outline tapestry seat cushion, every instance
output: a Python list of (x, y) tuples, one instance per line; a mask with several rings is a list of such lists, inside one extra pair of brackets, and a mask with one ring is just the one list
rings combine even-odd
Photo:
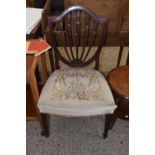
[(38, 101), (38, 106), (41, 113), (69, 116), (86, 116), (110, 114), (113, 113), (116, 107), (111, 91), (107, 82), (103, 75), (98, 71), (93, 69), (87, 68), (63, 68), (65, 69), (60, 69), (53, 72), (45, 84)]

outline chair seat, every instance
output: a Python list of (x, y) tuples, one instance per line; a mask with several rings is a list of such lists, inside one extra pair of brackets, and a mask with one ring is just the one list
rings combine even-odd
[(99, 72), (93, 69), (87, 68), (63, 68), (65, 69), (60, 69), (55, 71), (51, 74), (44, 87), (41, 93), (40, 97), (38, 101), (38, 106), (41, 113), (69, 116), (91, 116), (96, 115), (109, 114), (113, 113), (116, 107), (111, 91), (108, 84), (103, 75)]

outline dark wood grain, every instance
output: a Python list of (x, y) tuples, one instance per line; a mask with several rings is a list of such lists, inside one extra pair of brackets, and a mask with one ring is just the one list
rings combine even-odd
[[(106, 46), (128, 46), (129, 44), (129, 5), (128, 0), (101, 0), (103, 1), (99, 0), (77, 0), (79, 1), (71, 0), (61, 0), (63, 1), (59, 2), (65, 8), (63, 9), (67, 9), (69, 7), (76, 5), (81, 5), (85, 7), (87, 7), (91, 10), (98, 16), (103, 17), (107, 17), (110, 21), (109, 26), (107, 39), (106, 44)], [(42, 29), (43, 35), (47, 30), (47, 22), (48, 17), (53, 15), (58, 14), (55, 12), (59, 11), (59, 7), (52, 9), (51, 8), (52, 5), (54, 8), (54, 4), (56, 0), (47, 0), (46, 4), (44, 8), (42, 20)], [(61, 46), (64, 46), (64, 41), (61, 40), (61, 38), (58, 39), (61, 41)], [(81, 37), (80, 41), (84, 43), (82, 40), (83, 39), (84, 41), (82, 34)], [(74, 18), (75, 20), (76, 16), (74, 16)], [(59, 13), (59, 15), (62, 11), (62, 10)]]
[(123, 46), (120, 46), (119, 54), (118, 54), (117, 67), (119, 67), (122, 56), (123, 50)]
[(117, 68), (116, 68), (109, 73), (108, 77), (108, 81), (112, 89), (119, 95), (125, 98), (128, 98), (129, 96), (129, 66), (122, 66)]
[[(98, 69), (99, 65), (99, 57), (101, 50), (105, 43), (107, 37), (108, 25), (108, 19), (104, 18), (100, 18), (98, 17), (92, 12), (88, 9), (84, 7), (80, 6), (73, 6), (64, 11), (61, 15), (57, 16), (53, 16), (48, 18), (48, 32), (47, 41), (53, 46), (55, 58), (55, 63), (56, 69), (59, 68), (59, 61), (61, 61), (67, 65), (73, 67), (83, 67), (95, 62), (95, 69)], [(68, 60), (61, 54), (61, 52), (58, 47), (61, 45), (60, 41), (57, 37), (57, 35), (61, 36), (61, 39), (65, 40), (65, 43), (64, 50), (68, 56)], [(100, 27), (100, 38), (98, 34), (98, 37), (97, 48), (94, 55), (92, 56), (88, 59), (90, 52), (96, 41), (97, 37), (97, 33), (99, 29)], [(82, 33), (81, 29), (86, 31), (83, 33), (87, 35), (83, 36), (85, 37), (85, 44), (84, 48), (83, 46), (83, 42), (81, 41), (81, 37)], [(63, 20), (63, 30), (58, 26)], [(82, 26), (83, 19), (87, 19), (86, 20), (85, 23), (87, 24), (83, 25)], [(72, 48), (75, 47), (75, 52), (74, 54)], [(90, 23), (94, 23), (92, 27), (90, 27)], [(84, 14), (82, 15), (86, 18), (82, 18), (81, 14)], [(83, 47), (81, 50), (80, 49), (81, 45)], [(75, 14), (76, 18), (73, 18)], [(85, 50), (86, 48), (87, 46), (87, 50)]]
[[(102, 47), (104, 46), (106, 41), (108, 29), (108, 25), (109, 21), (107, 18), (101, 18), (96, 16), (95, 14), (85, 7), (79, 6), (74, 6), (65, 10), (61, 15), (57, 16), (53, 16), (48, 18), (48, 26), (46, 34), (48, 43), (53, 47), (54, 52), (55, 64), (54, 63), (55, 69), (59, 69), (60, 68), (59, 63), (59, 61), (61, 61), (65, 64), (71, 67), (84, 67), (90, 64), (95, 62), (95, 67), (93, 68), (99, 70), (99, 58)], [(104, 137), (105, 138), (107, 137), (108, 131), (111, 127), (112, 121), (113, 123), (116, 119), (115, 114), (111, 114), (106, 117), (106, 119)], [(63, 47), (66, 54), (68, 58), (64, 57), (61, 52), (59, 47), (63, 44), (61, 44), (62, 39), (64, 42)], [(96, 50), (93, 54), (93, 56), (90, 55), (91, 48), (95, 46), (97, 46)], [(73, 48), (75, 49), (74, 51), (73, 53)], [(59, 34), (59, 38), (57, 37)], [(83, 38), (84, 40), (80, 39)]]
[(116, 113), (118, 117), (125, 120), (129, 120), (129, 66), (127, 65), (123, 66), (121, 66), (114, 69), (108, 74), (108, 82), (113, 92), (115, 99), (115, 101), (118, 106)]

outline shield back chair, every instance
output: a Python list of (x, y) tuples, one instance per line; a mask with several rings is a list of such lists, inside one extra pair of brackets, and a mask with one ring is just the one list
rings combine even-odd
[[(52, 115), (57, 115), (73, 117), (79, 117), (101, 115), (105, 115), (106, 117), (104, 134), (102, 135), (106, 138), (111, 125), (116, 107), (110, 88), (105, 78), (99, 71), (99, 58), (102, 47), (105, 43), (107, 35), (108, 27), (108, 19), (104, 18), (100, 18), (95, 15), (88, 9), (82, 6), (72, 6), (64, 11), (60, 16), (50, 17), (48, 19), (48, 28), (46, 34), (47, 41), (54, 49), (49, 53), (54, 53), (54, 63), (53, 63), (55, 70), (49, 77), (43, 88), (38, 102), (38, 106), (41, 113)], [(63, 62), (66, 66), (60, 69), (60, 62)], [(90, 68), (90, 64), (94, 64), (94, 68)], [(64, 53), (62, 53), (62, 48), (64, 49)], [(64, 46), (60, 48), (63, 44)], [(93, 50), (94, 45), (95, 49)]]

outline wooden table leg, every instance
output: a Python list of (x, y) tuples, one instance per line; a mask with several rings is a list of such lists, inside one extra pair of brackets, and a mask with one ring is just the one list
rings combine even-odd
[(29, 80), (31, 89), (34, 102), (38, 118), (40, 124), (42, 129), (42, 134), (46, 135), (47, 136), (49, 135), (48, 130), (47, 124), (45, 118), (43, 121), (43, 118), (40, 113), (38, 108), (37, 103), (39, 98), (39, 94), (36, 80), (35, 73), (33, 70), (30, 72)]

